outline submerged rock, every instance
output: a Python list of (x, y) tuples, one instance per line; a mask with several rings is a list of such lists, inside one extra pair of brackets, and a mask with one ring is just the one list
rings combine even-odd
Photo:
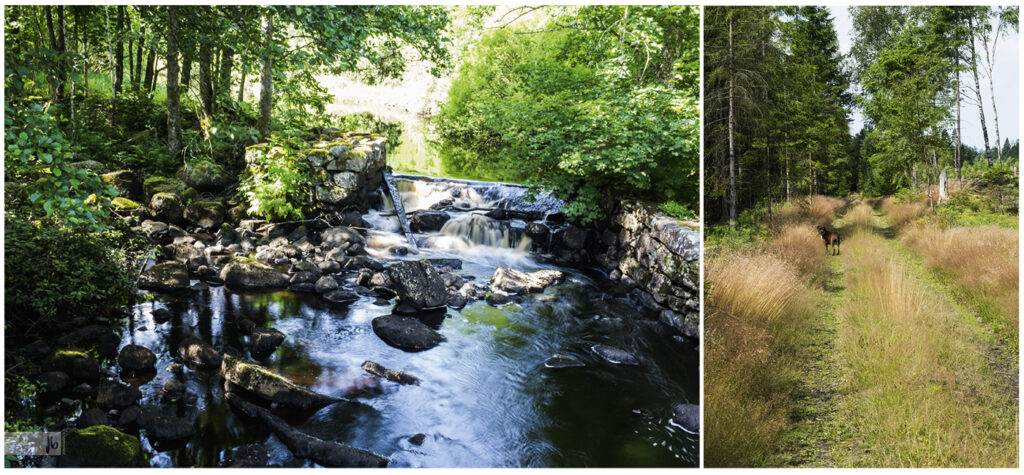
[(502, 266), (498, 266), (491, 280), (492, 287), (503, 290), (507, 292), (521, 294), (538, 292), (564, 278), (564, 273), (556, 270), (541, 270), (529, 273), (515, 270)]
[(119, 383), (104, 384), (99, 387), (96, 397), (96, 401), (99, 407), (105, 409), (122, 409), (134, 405), (142, 396), (141, 391), (133, 386), (123, 385)]
[(686, 431), (695, 434), (700, 433), (700, 409), (697, 404), (678, 404), (674, 409), (673, 414), (671, 419), (671, 423), (682, 428)]
[(152, 315), (154, 322), (158, 324), (162, 324), (167, 322), (171, 319), (173, 315), (170, 310), (164, 308), (160, 308), (152, 311)]
[(327, 293), (323, 295), (323, 299), (336, 303), (351, 303), (356, 301), (359, 299), (359, 295), (352, 291), (343, 289), (339, 289)]
[(106, 425), (98, 425), (83, 429), (73, 429), (67, 432), (64, 437), (64, 455), (70, 457), (83, 466), (104, 467), (121, 467), (140, 466), (142, 459), (141, 445), (137, 437), (126, 434)]
[(444, 282), (440, 275), (428, 261), (403, 261), (388, 267), (388, 274), (392, 283), (393, 289), (397, 294), (400, 301), (417, 309), (437, 308), (446, 305), (448, 296)]
[(177, 261), (167, 261), (156, 265), (142, 272), (139, 278), (139, 288), (142, 289), (166, 292), (180, 290), (188, 288), (190, 282), (187, 268), (185, 264)]
[(340, 399), (320, 394), (297, 385), (261, 366), (244, 362), (230, 356), (224, 356), (221, 368), (221, 373), (225, 380), (260, 397), (265, 400), (280, 405), (303, 410), (316, 410), (339, 401)]
[(596, 344), (591, 347), (592, 351), (606, 360), (612, 363), (617, 364), (633, 366), (639, 365), (639, 360), (632, 354), (622, 349), (613, 346), (601, 344)]
[(137, 345), (126, 345), (121, 351), (118, 357), (118, 362), (122, 368), (131, 371), (142, 371), (154, 368), (157, 359), (154, 353), (147, 348)]
[(369, 373), (400, 384), (411, 385), (419, 384), (420, 379), (405, 372), (392, 370), (384, 367), (378, 363), (371, 361), (365, 361), (360, 367)]
[(222, 358), (221, 354), (209, 344), (195, 337), (190, 337), (183, 340), (178, 347), (178, 356), (187, 364), (194, 367), (213, 367), (220, 366)]
[(285, 334), (274, 328), (255, 328), (251, 331), (249, 344), (251, 353), (258, 356), (267, 355), (273, 352), (282, 344), (285, 339)]
[(547, 359), (544, 364), (546, 368), (558, 369), (580, 367), (586, 366), (583, 362), (574, 357), (562, 354), (555, 354)]
[(296, 457), (309, 459), (326, 467), (382, 468), (387, 466), (389, 460), (385, 458), (367, 451), (348, 446), (336, 442), (322, 440), (300, 432), (291, 427), (288, 423), (268, 410), (247, 401), (234, 392), (227, 392), (224, 397), (234, 408), (249, 417), (261, 420), (292, 452)]
[(265, 264), (250, 258), (233, 258), (222, 270), (220, 276), (227, 286), (243, 288), (283, 288), (288, 286), (288, 277), (284, 274)]
[(435, 347), (445, 340), (444, 337), (414, 317), (386, 315), (372, 319), (372, 327), (376, 335), (389, 345), (410, 352), (417, 352), (427, 350)]
[(195, 429), (192, 423), (186, 419), (178, 417), (161, 414), (154, 415), (156, 416), (143, 418), (144, 423), (140, 423), (139, 427), (145, 431), (147, 438), (158, 444), (167, 444), (191, 438), (195, 433)]
[(255, 443), (239, 447), (231, 451), (229, 458), (231, 468), (262, 468), (269, 466), (269, 455), (266, 448), (261, 444)]

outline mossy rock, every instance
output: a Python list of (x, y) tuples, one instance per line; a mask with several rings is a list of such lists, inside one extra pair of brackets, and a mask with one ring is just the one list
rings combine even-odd
[(180, 195), (186, 190), (187, 186), (177, 178), (159, 177), (150, 177), (143, 182), (143, 186), (146, 196), (151, 197), (158, 193), (171, 193)]
[(170, 223), (179, 223), (183, 216), (183, 208), (182, 201), (176, 193), (161, 192), (153, 195), (150, 201), (149, 208), (153, 216), (158, 220)]
[(293, 408), (304, 410), (316, 410), (339, 401), (340, 399), (320, 394), (299, 386), (261, 366), (244, 362), (225, 354), (221, 364), (221, 373), (226, 380), (268, 401)]
[(121, 170), (100, 175), (101, 180), (105, 183), (111, 186), (117, 190), (120, 196), (126, 197), (132, 199), (141, 199), (142, 186), (134, 172), (127, 170)]
[(283, 288), (288, 286), (288, 277), (274, 268), (255, 259), (243, 257), (234, 257), (222, 270), (220, 276), (228, 287), (257, 289), (264, 288)]
[(211, 201), (204, 202), (200, 201), (193, 203), (186, 207), (184, 214), (184, 218), (191, 223), (199, 227), (209, 230), (215, 230), (225, 221), (226, 211), (221, 202)]
[(144, 215), (146, 211), (145, 207), (142, 204), (123, 197), (116, 197), (111, 200), (111, 207), (114, 212), (124, 215)]
[(194, 188), (190, 187), (183, 191), (180, 196), (182, 200), (183, 204), (188, 204), (193, 202), (198, 201), (200, 196), (198, 191)]
[(187, 185), (202, 190), (211, 190), (221, 188), (227, 185), (231, 181), (231, 177), (227, 174), (222, 166), (210, 160), (195, 160), (185, 164), (176, 172), (176, 177)]
[(127, 467), (140, 466), (142, 461), (142, 453), (140, 441), (137, 437), (122, 432), (112, 427), (104, 425), (98, 425), (82, 429), (73, 429), (67, 432), (64, 438), (65, 443), (64, 454), (73, 457), (78, 458), (83, 465), (99, 467)]

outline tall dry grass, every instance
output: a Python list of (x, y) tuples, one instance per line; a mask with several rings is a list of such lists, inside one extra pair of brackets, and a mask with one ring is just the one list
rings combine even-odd
[(846, 241), (847, 285), (851, 295), (841, 312), (836, 347), (845, 375), (836, 420), (841, 424), (846, 446), (833, 451), (837, 465), (876, 467), (1004, 467), (1017, 465), (1017, 407), (1012, 393), (995, 377), (972, 330), (921, 278), (912, 274), (878, 235), (857, 232)]
[(899, 227), (911, 222), (926, 214), (930, 211), (929, 206), (926, 200), (922, 201), (921, 200), (897, 203), (893, 197), (887, 197), (882, 201), (881, 206), (882, 210), (887, 214), (892, 225)]
[(964, 287), (975, 297), (996, 307), (998, 311), (985, 316), (990, 318), (1001, 335), (1010, 338), (1016, 347), (1019, 336), (1017, 332), (1019, 317), (1019, 234), (1017, 230), (993, 226), (961, 227), (942, 229), (934, 225), (919, 225), (905, 230), (902, 242), (923, 257), (926, 266), (944, 271), (953, 277), (956, 283)]
[(874, 212), (871, 205), (864, 203), (858, 203), (844, 215), (844, 221), (846, 228), (853, 229), (860, 229), (869, 230), (874, 227)]
[(821, 221), (830, 223), (836, 215), (847, 203), (845, 200), (839, 198), (820, 195), (812, 195), (809, 199), (809, 205), (807, 211), (807, 215), (811, 218), (816, 221), (816, 224), (822, 224)]
[(830, 272), (829, 256), (824, 247), (824, 243), (814, 226), (810, 224), (803, 223), (785, 225), (778, 231), (768, 245), (768, 251), (773, 254), (794, 265), (800, 272), (816, 281), (822, 281), (827, 278)]
[(705, 270), (708, 286), (705, 328), (705, 452), (707, 466), (762, 466), (776, 450), (780, 438), (790, 427), (791, 395), (800, 362), (800, 340), (813, 316), (814, 303), (812, 295), (794, 267), (778, 256), (766, 253), (749, 253), (726, 251), (708, 259)]

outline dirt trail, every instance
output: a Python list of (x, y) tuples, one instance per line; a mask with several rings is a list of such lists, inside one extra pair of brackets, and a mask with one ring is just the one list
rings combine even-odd
[(802, 383), (794, 396), (801, 403), (777, 460), (781, 466), (1017, 466), (1017, 399), (993, 360), (988, 330), (941, 284), (933, 280), (926, 268), (896, 240), (897, 232), (876, 211), (873, 226), (856, 230), (839, 219), (834, 222), (843, 239), (842, 255), (831, 258), (831, 276), (823, 287), (823, 308), (813, 334), (808, 335)]

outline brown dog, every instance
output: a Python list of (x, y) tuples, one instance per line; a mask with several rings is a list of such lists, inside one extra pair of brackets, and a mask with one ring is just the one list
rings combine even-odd
[(824, 226), (818, 225), (817, 229), (825, 244), (826, 252), (829, 252), (829, 245), (832, 245), (832, 251), (831, 255), (839, 255), (840, 238), (838, 232), (827, 230)]

